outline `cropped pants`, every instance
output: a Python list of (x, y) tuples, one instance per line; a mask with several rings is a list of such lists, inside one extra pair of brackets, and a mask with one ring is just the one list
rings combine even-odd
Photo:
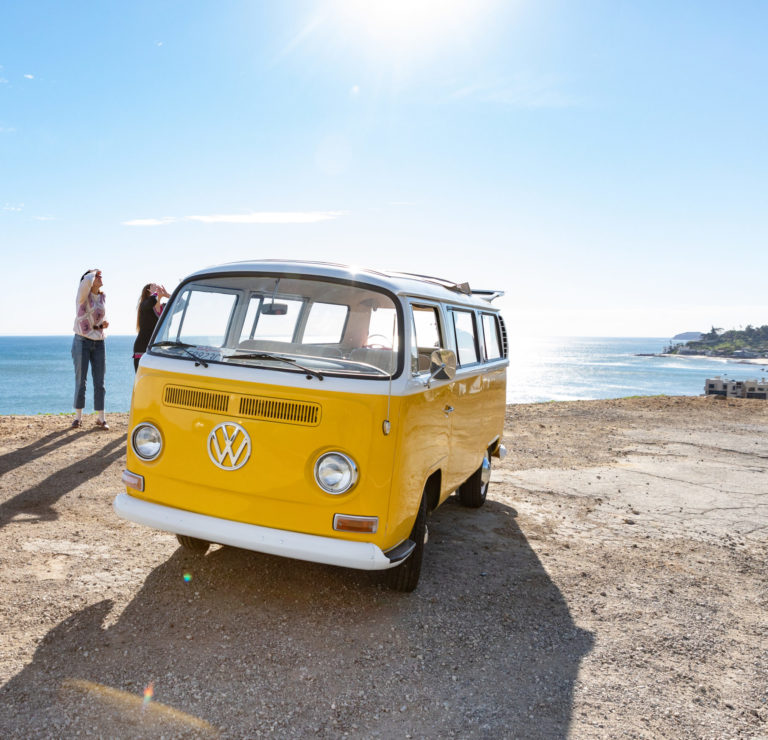
[(74, 409), (81, 409), (85, 408), (86, 390), (86, 380), (89, 364), (91, 369), (91, 374), (94, 390), (94, 411), (104, 411), (105, 393), (105, 386), (104, 382), (106, 362), (104, 340), (93, 340), (75, 334), (71, 349), (75, 373), (75, 384)]

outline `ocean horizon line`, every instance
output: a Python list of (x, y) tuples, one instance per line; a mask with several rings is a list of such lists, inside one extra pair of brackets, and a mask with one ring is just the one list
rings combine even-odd
[[(658, 337), (548, 337), (524, 338), (512, 335), (509, 339), (509, 360), (506, 401), (510, 404), (619, 398), (634, 396), (697, 396), (703, 394), (706, 380), (716, 376), (725, 376), (734, 380), (751, 380), (761, 373), (758, 366), (737, 360), (662, 354), (665, 339)], [(74, 383), (69, 334), (0, 336), (0, 415), (66, 414), (72, 411)], [(116, 334), (107, 338), (106, 386), (106, 413), (129, 411), (135, 376), (132, 351), (135, 334)], [(92, 401), (89, 381), (86, 411)], [(254, 381), (258, 382), (259, 374), (254, 371)]]
[[(517, 334), (507, 331), (507, 336), (519, 339), (586, 339), (619, 340), (625, 339), (634, 340), (654, 340), (669, 341), (670, 337), (659, 335), (590, 335), (582, 334), (576, 335), (560, 334), (556, 335), (542, 334)], [(36, 333), (32, 334), (26, 333), (0, 334), (0, 339), (11, 338), (55, 338), (73, 336), (72, 332), (64, 332), (60, 333)], [(106, 338), (115, 337), (125, 338), (136, 336), (136, 332), (128, 333), (111, 333), (107, 329)]]

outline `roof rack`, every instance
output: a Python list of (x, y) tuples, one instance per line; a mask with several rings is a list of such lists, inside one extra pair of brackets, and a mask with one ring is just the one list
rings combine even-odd
[[(504, 291), (484, 290), (480, 289), (476, 290), (471, 288), (468, 282), (458, 283), (437, 277), (414, 273), (395, 271), (382, 271), (370, 268), (364, 268), (366, 272), (384, 277), (398, 277), (413, 278), (439, 285), (447, 289), (464, 295), (480, 297), (490, 302), (504, 295)], [(316, 265), (345, 268), (350, 267), (344, 264), (325, 261), (307, 260), (290, 260), (299, 264)], [(283, 262), (283, 259), (263, 259), (258, 262)]]
[[(394, 271), (383, 271), (370, 268), (362, 268), (368, 273), (385, 277), (400, 277), (415, 278), (440, 285), (450, 290), (467, 295), (472, 295), (472, 291), (468, 283), (456, 283), (452, 281), (430, 276), (413, 273)], [(345, 268), (350, 266), (342, 264), (324, 261), (294, 260), (294, 262), (298, 262), (303, 264), (320, 265)], [(259, 261), (268, 262), (279, 262), (283, 260), (267, 259)]]
[(434, 283), (446, 288), (449, 290), (471, 296), (473, 292), (467, 282), (462, 283), (458, 283), (440, 278), (420, 274), (404, 272), (391, 272), (386, 274), (393, 276), (400, 276), (410, 278), (416, 278), (425, 281)]
[(489, 302), (490, 302), (505, 295), (505, 291), (496, 290), (478, 289), (474, 289), (470, 292), (474, 296), (478, 296)]

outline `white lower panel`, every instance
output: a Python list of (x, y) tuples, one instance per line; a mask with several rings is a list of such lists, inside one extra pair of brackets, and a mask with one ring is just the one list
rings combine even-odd
[(116, 496), (113, 504), (115, 512), (122, 518), (168, 532), (189, 536), (220, 544), (297, 559), (364, 570), (383, 570), (394, 566), (379, 547), (371, 543), (346, 541), (270, 528), (203, 515), (144, 501), (123, 493)]

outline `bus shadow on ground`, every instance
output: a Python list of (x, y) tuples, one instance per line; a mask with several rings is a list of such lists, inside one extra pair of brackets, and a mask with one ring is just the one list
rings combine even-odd
[[(518, 526), (512, 508), (491, 500), (481, 510), (465, 510), (452, 498), (429, 519), (429, 538), (420, 585), (413, 594), (394, 593), (382, 585), (381, 575), (288, 560), (230, 548), (218, 548), (198, 560), (180, 550), (149, 574), (139, 592), (120, 614), (112, 614), (112, 601), (100, 601), (72, 615), (45, 635), (30, 664), (0, 689), (5, 718), (0, 720), (0, 736), (26, 737), (37, 727), (60, 736), (87, 730), (103, 736), (138, 737), (158, 735), (290, 736), (359, 737), (424, 736), (566, 738), (570, 727), (574, 686), (583, 656), (590, 651), (594, 637), (574, 624), (567, 605)], [(149, 712), (142, 692), (153, 694)]]

